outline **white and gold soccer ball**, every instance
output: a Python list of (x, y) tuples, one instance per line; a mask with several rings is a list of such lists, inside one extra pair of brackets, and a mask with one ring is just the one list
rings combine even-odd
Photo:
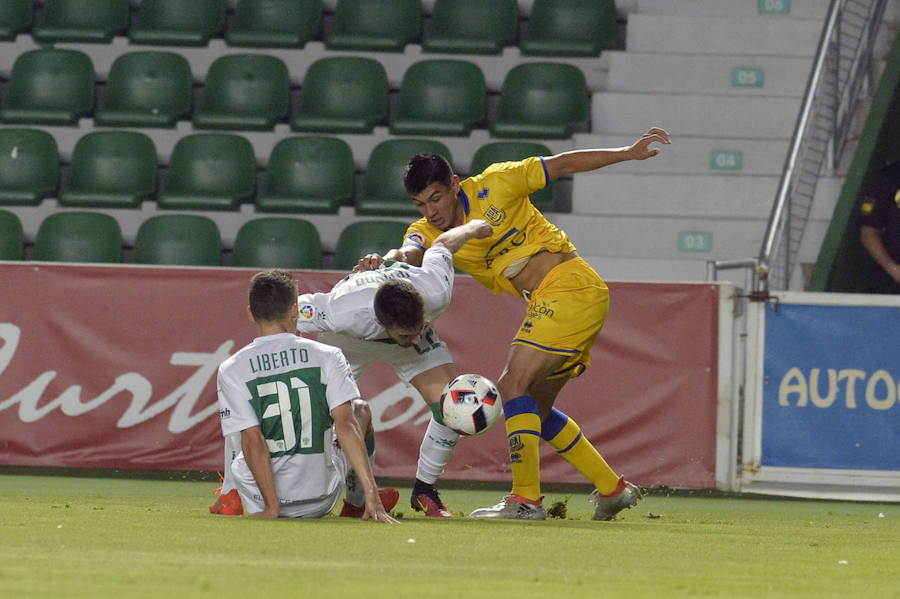
[(445, 425), (464, 436), (475, 436), (485, 433), (501, 418), (502, 412), (501, 398), (496, 386), (492, 381), (478, 374), (461, 374), (449, 382), (443, 389), (440, 399), (441, 412)]

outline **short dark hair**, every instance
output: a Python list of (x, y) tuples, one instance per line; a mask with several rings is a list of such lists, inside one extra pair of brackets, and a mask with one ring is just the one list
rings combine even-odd
[(416, 195), (433, 183), (438, 182), (446, 186), (450, 186), (453, 175), (452, 167), (444, 157), (430, 152), (424, 152), (415, 155), (408, 161), (404, 174), (404, 184), (407, 191), (412, 196)]
[(297, 303), (298, 291), (298, 285), (291, 273), (277, 268), (257, 273), (252, 277), (249, 292), (249, 304), (251, 313), (256, 321), (274, 322), (286, 316), (292, 304)]
[(419, 328), (423, 326), (425, 319), (425, 309), (423, 296), (412, 284), (403, 279), (391, 279), (381, 284), (377, 290), (374, 299), (374, 309), (376, 318), (384, 326), (397, 326), (405, 328)]

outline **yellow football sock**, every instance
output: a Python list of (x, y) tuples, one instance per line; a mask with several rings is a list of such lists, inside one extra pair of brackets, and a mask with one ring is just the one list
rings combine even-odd
[(577, 423), (562, 412), (554, 408), (542, 426), (542, 437), (549, 442), (553, 448), (584, 476), (593, 483), (601, 494), (610, 494), (615, 490), (618, 484), (619, 478), (591, 443), (586, 439)]
[(509, 445), (509, 451), (513, 480), (511, 493), (533, 501), (540, 500), (540, 465), (539, 446), (541, 423), (535, 399), (529, 396), (521, 396), (504, 403), (505, 422)]

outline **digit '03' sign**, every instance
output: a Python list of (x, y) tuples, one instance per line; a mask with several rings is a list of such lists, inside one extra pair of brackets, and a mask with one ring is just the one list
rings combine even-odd
[(678, 250), (684, 252), (711, 252), (711, 233), (707, 232), (681, 232), (678, 236)]
[(758, 14), (789, 14), (791, 11), (791, 0), (759, 0), (758, 5)]

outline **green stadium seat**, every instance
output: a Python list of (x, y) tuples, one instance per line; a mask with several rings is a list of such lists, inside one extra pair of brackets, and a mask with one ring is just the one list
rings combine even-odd
[(341, 231), (337, 243), (331, 266), (333, 270), (348, 271), (357, 265), (359, 259), (369, 253), (378, 253), (382, 255), (391, 249), (401, 247), (408, 226), (406, 222), (379, 220), (371, 221), (358, 221), (350, 224)]
[(307, 42), (319, 36), (323, 21), (321, 0), (238, 0), (235, 9), (234, 16), (225, 34), (226, 43), (231, 46), (303, 48)]
[(335, 10), (331, 31), (324, 38), (326, 48), (336, 50), (402, 52), (407, 44), (418, 40), (421, 34), (422, 11), (421, 0), (338, 0)]
[(82, 136), (77, 142), (73, 150), (70, 169), (59, 194), (59, 204), (65, 206), (117, 208), (138, 208), (142, 201), (152, 199), (157, 189), (157, 155), (152, 139), (145, 134), (134, 131), (96, 131)]
[(18, 217), (13, 213), (4, 210), (0, 210), (0, 260), (23, 260), (25, 255), (24, 250), (25, 239), (22, 225)]
[(285, 63), (278, 57), (260, 54), (230, 54), (215, 59), (208, 69), (198, 106), (193, 115), (194, 128), (201, 129), (248, 130), (272, 130), (278, 120), (286, 120), (290, 109), (290, 77)]
[(603, 48), (617, 33), (616, 9), (615, 0), (534, 0), (527, 29), (519, 45), (522, 55), (553, 56), (599, 56)]
[(452, 136), (468, 136), (473, 128), (485, 121), (487, 110), (487, 90), (484, 76), (481, 70), (475, 63), (461, 60), (436, 59), (419, 61), (411, 65), (404, 74), (400, 88), (396, 111), (390, 123), (390, 133), (397, 135)]
[(500, 54), (505, 46), (514, 44), (518, 31), (518, 0), (435, 0), (430, 21), (430, 29), (422, 39), (422, 49), (427, 52), (474, 54)]
[(412, 156), (421, 152), (430, 152), (442, 155), (452, 164), (452, 157), (448, 147), (440, 141), (423, 139), (388, 139), (377, 144), (370, 154), (363, 180), (361, 191), (358, 195), (355, 207), (356, 214), (365, 215), (396, 216), (418, 217), (419, 216), (404, 186), (403, 177), (406, 165)]
[[(533, 156), (540, 156), (549, 157), (554, 153), (545, 145), (533, 142), (515, 141), (500, 141), (485, 144), (478, 148), (473, 157), (469, 171), (472, 176), (480, 173), (493, 163), (521, 160)], [(557, 180), (552, 180), (546, 187), (531, 194), (530, 198), (533, 205), (543, 212), (553, 210), (557, 191)]]
[(297, 136), (280, 140), (273, 148), (268, 160), (262, 187), (256, 198), (256, 206), (259, 211), (272, 212), (318, 213), (337, 213), (341, 202), (352, 199), (354, 187), (355, 166), (351, 148), (345, 141), (335, 137)]
[(316, 60), (307, 70), (299, 94), (297, 105), (291, 120), (291, 128), (296, 131), (327, 133), (369, 133), (378, 124), (386, 122), (388, 116), (389, 98), (389, 84), (386, 72), (380, 62), (370, 58), (342, 56), (333, 56)]
[(178, 120), (185, 118), (191, 113), (193, 98), (193, 83), (190, 65), (181, 54), (162, 51), (134, 51), (121, 54), (113, 61), (107, 79), (101, 104), (95, 112), (94, 119), (97, 125), (115, 127), (149, 127), (174, 128)]
[(130, 262), (138, 264), (213, 266), (220, 266), (222, 261), (221, 254), (222, 249), (220, 232), (214, 221), (204, 216), (183, 214), (170, 214), (150, 217), (141, 224), (136, 235)]
[(117, 263), (122, 261), (123, 254), (121, 229), (116, 219), (108, 214), (96, 212), (66, 212), (54, 212), (42, 221), (37, 231), (32, 251), (32, 259), (40, 261), (98, 263)]
[(503, 82), (495, 120), (489, 127), (492, 137), (549, 138), (568, 138), (572, 136), (578, 124), (587, 118), (589, 102), (585, 77), (578, 67), (569, 64), (536, 62), (517, 65), (508, 72)]
[(0, 40), (7, 41), (11, 41), (15, 39), (19, 33), (23, 33), (28, 31), (32, 24), (34, 8), (34, 0), (3, 0), (0, 4)]
[(6, 99), (0, 111), (0, 121), (7, 123), (58, 125), (77, 125), (79, 118), (90, 115), (93, 109), (95, 93), (93, 63), (86, 54), (77, 50), (45, 48), (26, 51), (18, 56), (13, 65)]
[(34, 129), (10, 128), (0, 128), (0, 204), (38, 205), (45, 198), (53, 195), (58, 188), (60, 171), (58, 147), (54, 137), (46, 131)]
[(296, 218), (276, 217), (268, 217), (251, 220), (242, 225), (236, 236), (232, 256), (232, 266), (243, 267), (301, 269), (321, 269), (321, 240), (316, 227), (308, 221)]
[(173, 148), (168, 166), (166, 188), (158, 195), (157, 204), (162, 209), (227, 210), (237, 210), (241, 202), (251, 199), (255, 192), (256, 164), (253, 147), (247, 139), (238, 135), (223, 133), (194, 133), (181, 138)]
[(41, 18), (32, 30), (32, 37), (41, 44), (66, 43), (110, 43), (115, 36), (124, 34), (128, 29), (130, 18), (130, 7), (129, 0), (45, 0)]
[(136, 44), (185, 46), (206, 46), (211, 38), (223, 31), (226, 20), (226, 0), (141, 0), (128, 34), (131, 43)]

